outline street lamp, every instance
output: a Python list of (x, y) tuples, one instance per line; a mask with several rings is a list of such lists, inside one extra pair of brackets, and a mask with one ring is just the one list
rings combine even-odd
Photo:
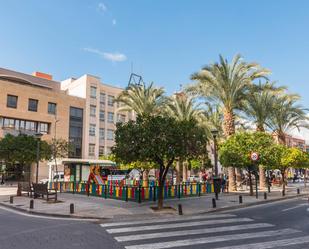
[(43, 134), (39, 133), (36, 133), (35, 136), (37, 140), (37, 144), (36, 159), (36, 183), (38, 183), (38, 177), (39, 169), (40, 153), (40, 144), (41, 138)]
[(212, 129), (211, 132), (213, 136), (214, 146), (214, 161), (215, 173), (215, 177), (218, 177), (218, 163), (217, 148), (217, 140), (218, 130), (216, 129)]

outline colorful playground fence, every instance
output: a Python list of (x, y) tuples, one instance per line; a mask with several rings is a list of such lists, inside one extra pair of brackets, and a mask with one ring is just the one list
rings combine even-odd
[[(84, 194), (90, 196), (95, 196), (104, 198), (108, 198), (117, 199), (125, 201), (134, 201), (139, 202), (148, 201), (156, 201), (158, 196), (159, 186), (150, 186), (146, 187), (140, 186), (126, 186), (106, 185), (102, 185), (93, 183), (81, 182), (50, 182), (49, 187), (53, 189), (57, 189), (58, 191), (76, 194)], [(192, 196), (199, 196), (214, 192), (214, 188), (212, 183), (204, 182), (206, 183), (185, 183), (177, 185), (168, 185), (164, 186), (163, 191), (163, 195), (164, 199), (175, 198), (182, 198)]]

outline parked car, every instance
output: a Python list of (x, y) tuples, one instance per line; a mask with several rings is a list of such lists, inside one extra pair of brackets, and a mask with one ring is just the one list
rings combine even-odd
[[(64, 180), (64, 173), (62, 172), (58, 172), (58, 174), (54, 175), (53, 180), (54, 181), (63, 182)], [(50, 181), (49, 180), (48, 178), (43, 178), (45, 179), (42, 179), (38, 182), (41, 183), (45, 184)]]

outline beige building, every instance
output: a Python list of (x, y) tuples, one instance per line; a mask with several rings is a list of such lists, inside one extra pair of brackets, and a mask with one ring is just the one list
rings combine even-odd
[[(37, 133), (43, 134), (42, 139), (48, 141), (54, 138), (63, 138), (73, 144), (73, 151), (71, 157), (83, 158), (85, 155), (83, 154), (84, 148), (83, 144), (84, 118), (84, 108), (86, 104), (85, 99), (67, 95), (66, 92), (61, 90), (60, 82), (53, 81), (51, 75), (40, 73), (34, 73), (34, 76), (0, 68), (0, 137), (2, 137), (7, 133), (11, 133), (15, 134), (22, 133), (33, 135)], [(41, 163), (39, 173), (39, 179), (48, 177), (48, 169), (46, 163)], [(35, 179), (35, 170), (31, 170), (31, 179)]]
[(84, 149), (83, 154), (86, 158), (97, 159), (103, 155), (109, 154), (114, 143), (114, 134), (117, 122), (124, 122), (135, 118), (133, 113), (118, 112), (119, 105), (114, 102), (115, 98), (124, 90), (121, 88), (115, 87), (101, 82), (100, 78), (86, 74), (77, 79), (73, 78), (70, 78), (61, 82), (61, 89), (65, 91), (68, 95), (80, 97), (85, 99), (85, 115), (83, 142), (84, 140)]

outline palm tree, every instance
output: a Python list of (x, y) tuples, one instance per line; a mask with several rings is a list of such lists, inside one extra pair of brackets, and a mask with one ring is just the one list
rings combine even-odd
[[(193, 85), (188, 87), (188, 91), (216, 102), (222, 106), (224, 119), (223, 124), (223, 130), (226, 137), (227, 137), (235, 133), (235, 110), (242, 108), (245, 100), (245, 96), (248, 92), (250, 86), (255, 79), (265, 78), (269, 71), (261, 67), (256, 63), (247, 63), (243, 61), (240, 55), (236, 55), (230, 63), (220, 55), (220, 62), (211, 64), (206, 66), (200, 71), (193, 74), (191, 78), (197, 82)], [(234, 168), (229, 167), (229, 190), (236, 190), (235, 173)]]
[[(275, 101), (276, 95), (282, 93), (287, 87), (276, 87), (274, 82), (268, 82), (264, 83), (258, 82), (260, 83), (256, 85), (252, 85), (248, 95), (247, 94), (247, 99), (244, 107), (244, 111), (248, 119), (256, 125), (256, 131), (265, 132), (265, 125), (270, 118), (271, 118), (271, 114), (273, 110)], [(259, 168), (260, 184), (260, 188), (265, 188), (266, 179), (265, 178), (265, 169), (263, 165), (260, 165)]]
[(283, 93), (275, 95), (273, 109), (271, 113), (270, 119), (265, 124), (274, 132), (277, 137), (280, 144), (286, 144), (286, 133), (295, 128), (300, 129), (301, 127), (305, 128), (309, 128), (307, 121), (309, 120), (306, 112), (309, 110), (304, 108), (296, 102), (300, 100), (300, 96), (296, 94), (289, 94)]
[[(162, 112), (163, 112), (164, 115), (171, 117), (179, 121), (189, 121), (194, 120), (198, 122), (202, 114), (202, 109), (199, 108), (199, 104), (195, 105), (193, 97), (186, 96), (186, 94), (182, 92), (174, 95), (167, 99)], [(188, 167), (188, 163), (185, 161), (184, 163), (185, 158), (179, 158), (176, 163), (176, 167), (177, 175), (176, 179), (177, 185), (180, 181), (180, 173), (182, 167), (183, 169), (183, 180), (186, 181), (187, 177)]]
[(164, 93), (164, 88), (158, 88), (153, 86), (153, 82), (149, 86), (141, 85), (131, 85), (117, 97), (115, 101), (123, 104), (118, 109), (118, 111), (134, 111), (138, 115), (153, 115), (159, 113), (162, 106), (165, 100)]

